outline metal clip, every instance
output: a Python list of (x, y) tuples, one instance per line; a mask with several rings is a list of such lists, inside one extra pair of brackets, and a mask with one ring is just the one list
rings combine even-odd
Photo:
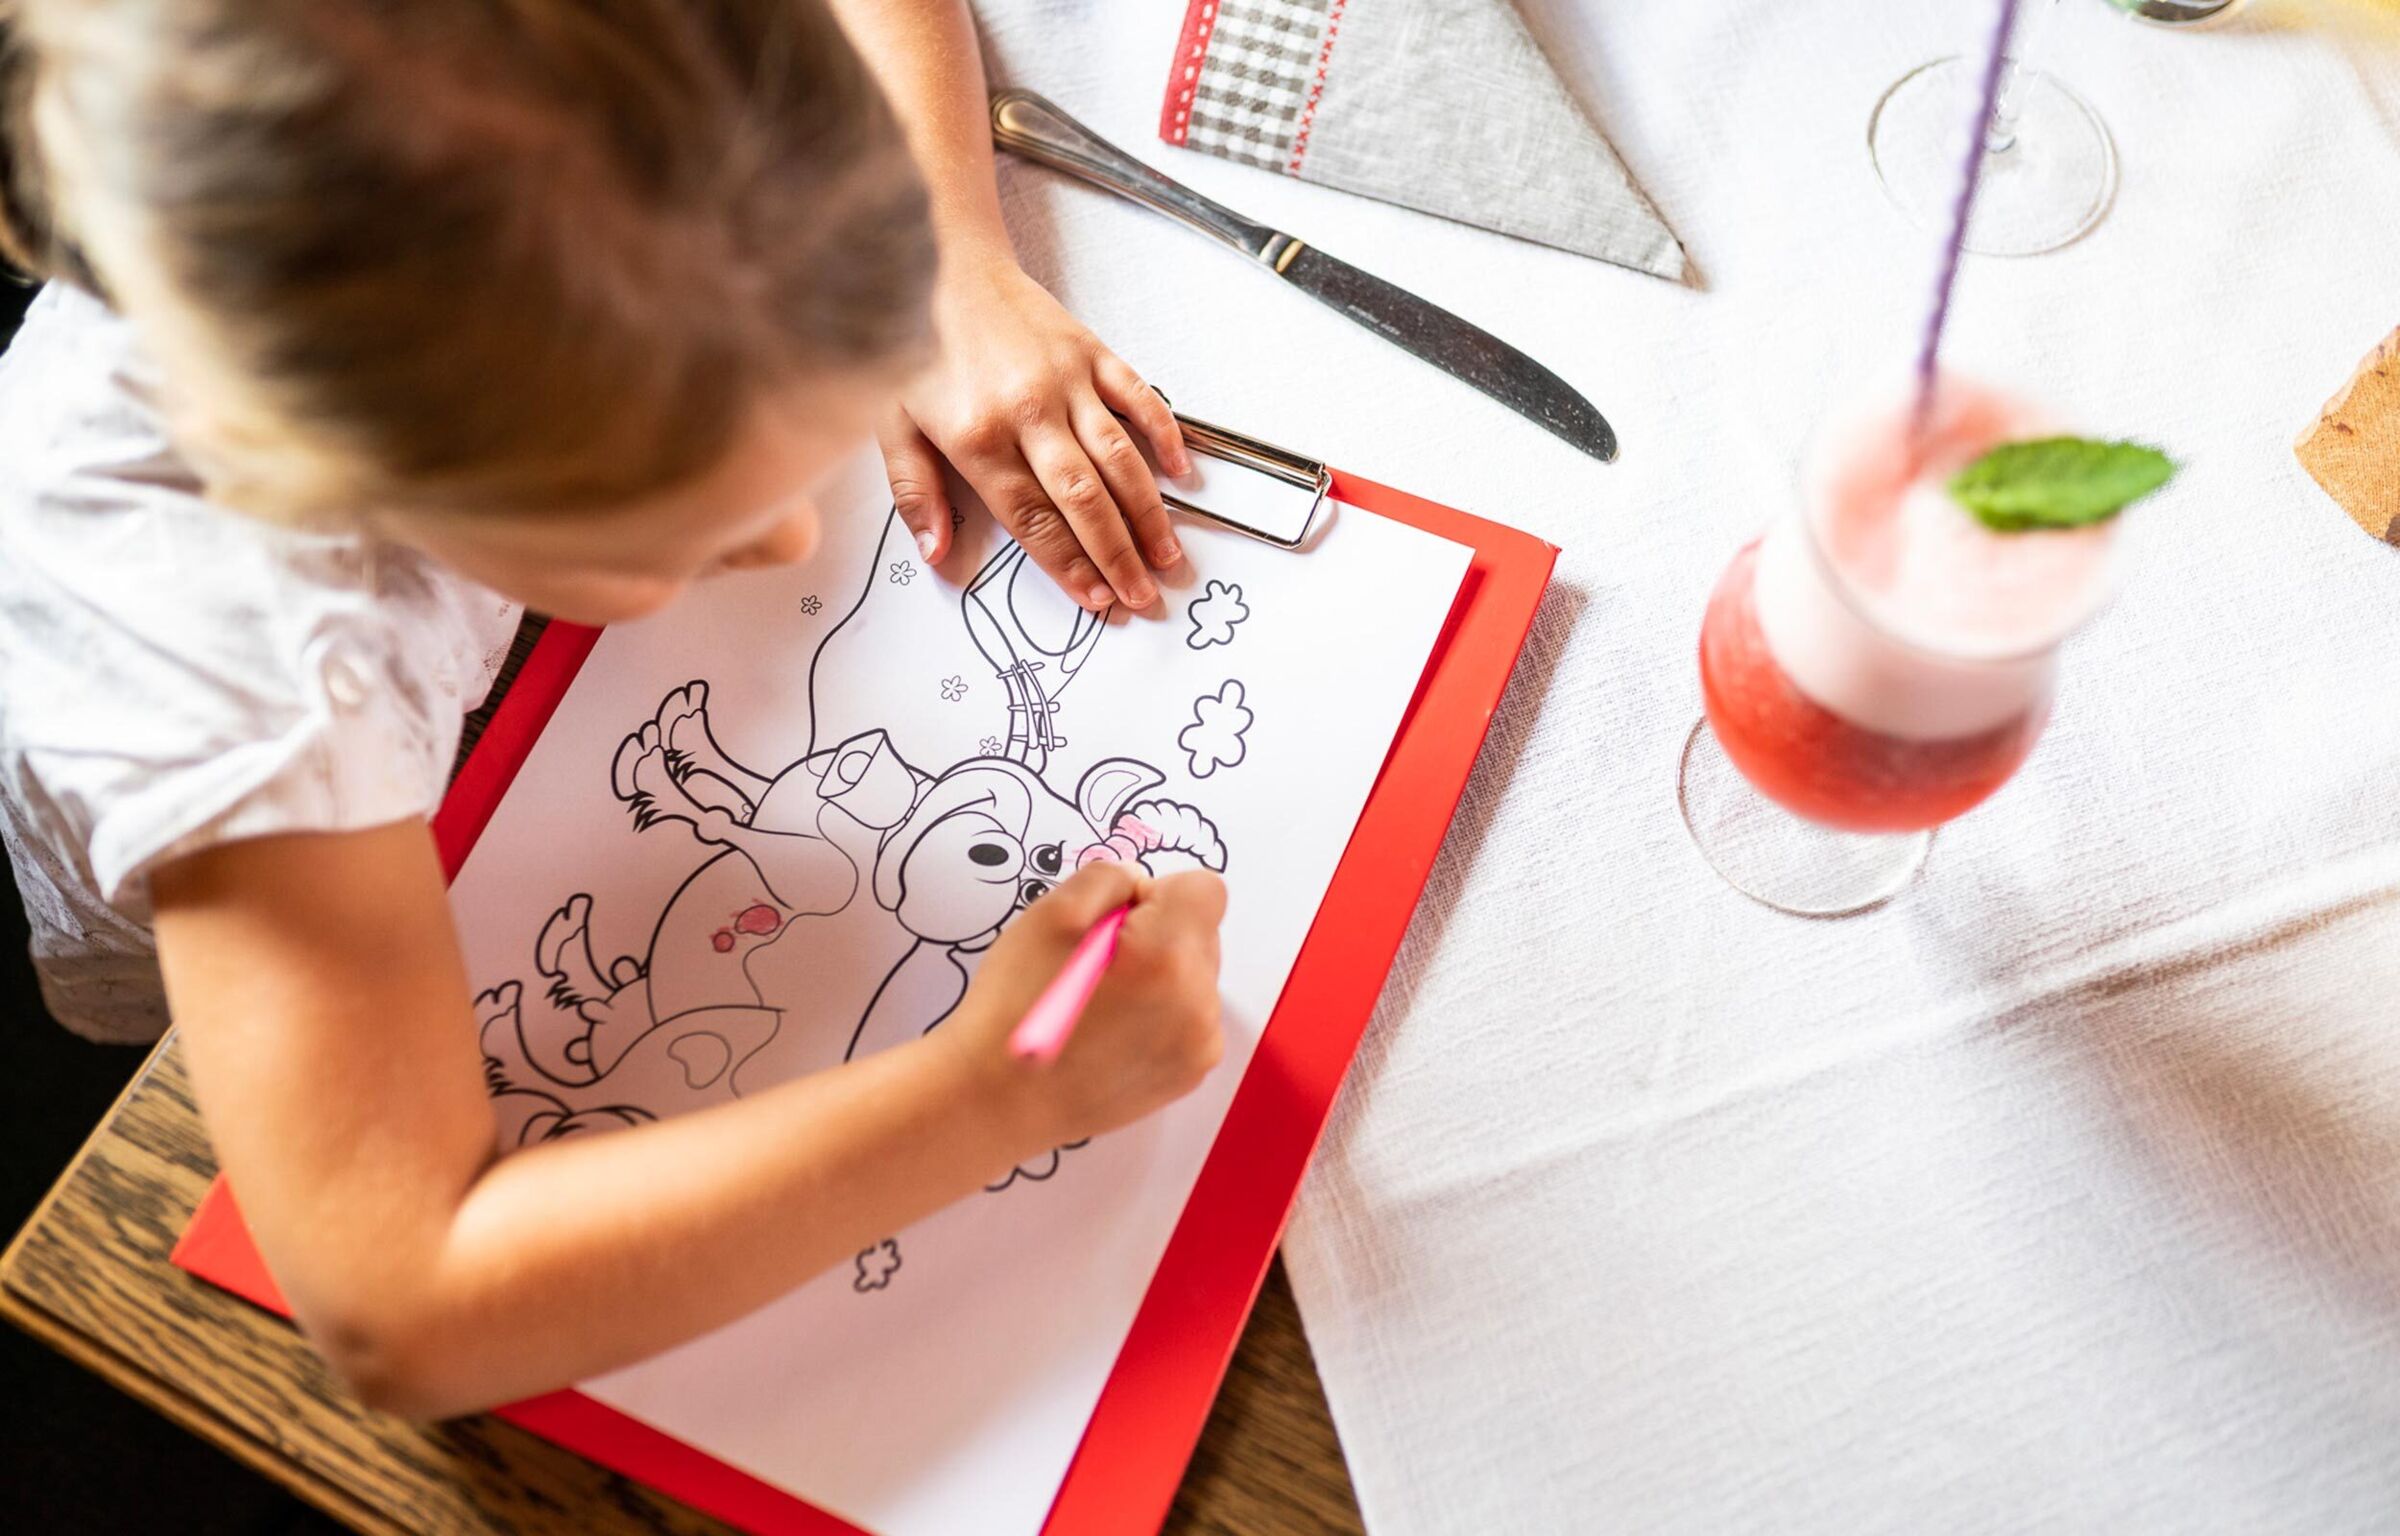
[(1327, 464), (1246, 434), (1175, 412), (1188, 449), (1273, 477), (1314, 493), (1308, 512), (1297, 533), (1287, 537), (1181, 498), (1163, 481), (1160, 488), (1163, 501), (1169, 506), (1290, 551), (1304, 546), (1330, 490), (1332, 477)]

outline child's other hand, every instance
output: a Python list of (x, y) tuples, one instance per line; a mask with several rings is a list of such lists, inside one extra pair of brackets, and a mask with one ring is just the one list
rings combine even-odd
[(1162, 398), (1006, 256), (946, 256), (944, 273), (933, 299), (939, 352), (932, 366), (908, 385), (878, 434), (898, 510), (930, 562), (947, 556), (952, 530), (941, 465), (945, 456), (1026, 551), (1076, 602), (1096, 612), (1118, 601), (1139, 609), (1158, 599), (1149, 569), (1174, 566), (1182, 557), (1152, 472), (1115, 413), (1133, 422), (1169, 474), (1188, 473), (1189, 463), (1174, 416)]
[[(1205, 871), (1152, 879), (1133, 866), (1104, 861), (1089, 865), (1019, 915), (994, 945), (954, 1019), (932, 1035), (967, 1053), (972, 1079), (1020, 1160), (1136, 1120), (1191, 1091), (1220, 1059), (1223, 1048), (1218, 991), (1219, 929), (1227, 903), (1223, 882)], [(1026, 1062), (1008, 1052), (1008, 1035), (1060, 969), (1093, 922), (1130, 900), (1134, 904), (1106, 973), (1062, 1053), (1052, 1063)]]

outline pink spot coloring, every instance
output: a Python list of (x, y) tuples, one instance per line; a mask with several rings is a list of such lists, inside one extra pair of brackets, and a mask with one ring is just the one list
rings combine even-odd
[(778, 932), (784, 921), (779, 911), (771, 906), (761, 903), (748, 907), (735, 919), (734, 928), (744, 934), (764, 936)]
[(735, 940), (732, 931), (721, 929), (712, 935), (711, 943), (714, 950), (720, 953), (729, 952), (734, 948)]

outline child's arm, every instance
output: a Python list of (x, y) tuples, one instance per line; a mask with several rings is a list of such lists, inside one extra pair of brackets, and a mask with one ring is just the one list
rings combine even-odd
[(1188, 469), (1178, 426), (1162, 398), (1017, 267), (1000, 214), (985, 83), (971, 19), (962, 0), (829, 0), (832, 9), (894, 103), (931, 194), (942, 259), (934, 304), (939, 355), (935, 366), (909, 386), (880, 435), (899, 511), (933, 560), (946, 554), (951, 531), (941, 468), (944, 455), (1038, 563), (1075, 598), (1096, 610), (1115, 600), (1146, 608), (1158, 594), (1145, 566), (1171, 567), (1181, 556), (1153, 476), (1112, 410), (1134, 421), (1171, 474)]
[[(225, 845), (170, 864), (154, 877), (160, 955), (205, 1120), (264, 1256), (316, 1345), (370, 1405), (425, 1417), (451, 1414), (530, 1394), (631, 1362), (732, 1320), (1045, 1150), (1135, 1119), (1192, 1088), (1217, 1058), (1216, 942), (1224, 891), (1212, 876), (1154, 881), (1114, 864), (1088, 867), (1011, 924), (951, 1020), (908, 1044), (714, 1109), (602, 1136), (549, 1143), (498, 1161), (463, 967), (429, 833), (413, 822), (358, 833), (281, 836)], [(1092, 921), (1131, 896), (1137, 904), (1110, 972), (1067, 1052), (1046, 1070), (1014, 1061), (1004, 1038)]]

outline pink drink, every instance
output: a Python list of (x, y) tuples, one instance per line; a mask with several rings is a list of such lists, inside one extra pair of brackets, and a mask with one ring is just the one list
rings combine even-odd
[(1996, 390), (1945, 374), (1922, 444), (1912, 453), (1908, 400), (1891, 400), (1829, 432), (1803, 478), (1802, 506), (1736, 555), (1709, 601), (1699, 652), (1708, 722), (1727, 755), (1758, 791), (1805, 819), (1855, 832), (1906, 832), (1930, 827), (1959, 815), (1999, 789), (2029, 753), (2049, 715), (2058, 642), (2107, 598), (2114, 522), (2069, 531), (1991, 532), (1946, 493), (1949, 477), (1994, 445), (2050, 434), (2035, 409)]

